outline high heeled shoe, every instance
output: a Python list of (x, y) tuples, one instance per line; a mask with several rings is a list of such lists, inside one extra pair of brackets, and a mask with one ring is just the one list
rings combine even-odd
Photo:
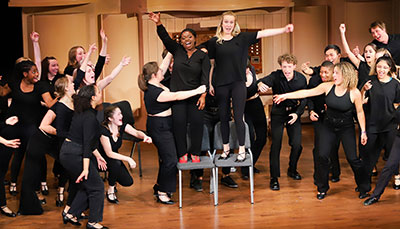
[(49, 193), (48, 187), (46, 182), (44, 185), (42, 182), (41, 187), (41, 191), (42, 195), (43, 195), (47, 196)]
[(10, 210), (12, 212), (7, 212), (3, 209), (7, 208), (7, 206), (3, 206), (3, 208), (2, 206), (0, 210), (1, 214), (2, 214), (8, 217), (16, 217), (16, 214)]
[(65, 214), (63, 217), (63, 222), (64, 224), (71, 223), (73, 225), (77, 226), (81, 226), (81, 222), (80, 224), (76, 218), (76, 221), (73, 220), (73, 216), (72, 218), (68, 217), (68, 214)]
[[(93, 226), (99, 223), (90, 224), (89, 221), (86, 225), (86, 228), (89, 229), (97, 229), (98, 227)], [(108, 227), (101, 225), (103, 227), (98, 228), (101, 229), (108, 229)]]
[(378, 202), (378, 198), (374, 197), (372, 197), (368, 198), (367, 200), (365, 200), (363, 204), (366, 206), (368, 206)]
[[(56, 206), (58, 207), (62, 207), (64, 204), (64, 194), (63, 192), (59, 192), (57, 193), (56, 202)], [(61, 196), (63, 197), (61, 200)]]
[(393, 188), (396, 190), (399, 190), (400, 188), (400, 177), (396, 177), (395, 175), (395, 180), (393, 184)]
[(41, 196), (40, 191), (36, 191), (37, 197), (41, 204), (41, 205), (45, 205), (47, 202), (45, 198), (43, 196), (42, 200), (40, 197), (40, 194)]
[[(119, 202), (115, 194), (116, 193), (108, 193), (107, 191), (106, 195), (108, 202), (115, 204), (118, 204)], [(110, 196), (114, 198), (112, 200), (110, 197)]]
[[(156, 196), (154, 197), (158, 196), (158, 194), (159, 188), (157, 184), (156, 183), (153, 187), (153, 196)], [(170, 198), (172, 198), (172, 193), (168, 192), (167, 191), (167, 196)]]
[(240, 152), (240, 154), (239, 152), (235, 161), (236, 162), (244, 162), (246, 159), (246, 152)]
[(16, 183), (10, 183), (9, 192), (12, 196), (16, 196), (18, 192), (17, 193)]
[(161, 194), (160, 193), (159, 191), (157, 197), (156, 195), (157, 201), (158, 202), (159, 202), (163, 204), (170, 205), (175, 204), (173, 203), (175, 202), (170, 199), (166, 201), (161, 200), (160, 196), (161, 197), (167, 197), (169, 196), (165, 193)]
[(230, 150), (225, 150), (227, 151), (223, 151), (222, 153), (218, 158), (218, 160), (227, 160), (230, 156)]

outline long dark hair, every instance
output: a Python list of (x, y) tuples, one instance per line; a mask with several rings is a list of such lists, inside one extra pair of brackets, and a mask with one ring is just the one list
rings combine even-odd
[[(109, 130), (108, 124), (110, 124), (110, 122), (109, 118), (111, 118), (112, 117), (114, 113), (117, 108), (120, 109), (119, 107), (114, 105), (110, 105), (104, 109), (104, 118), (102, 124), (106, 129), (110, 131), (111, 134), (113, 134), (110, 129)], [(120, 131), (120, 127), (118, 127), (118, 131), (117, 136), (118, 137), (120, 136), (119, 131)]]
[[(44, 58), (41, 63), (42, 70), (41, 75), (41, 80), (48, 80), (48, 76), (50, 63), (50, 60), (58, 60), (54, 57), (52, 56), (48, 56)], [(57, 73), (58, 75), (58, 72)]]
[(93, 98), (91, 97), (96, 95), (96, 88), (95, 84), (90, 84), (92, 85), (87, 85), (79, 89), (79, 93), (73, 96), (74, 110), (77, 113), (81, 113), (87, 110), (92, 108), (91, 103), (92, 99)]

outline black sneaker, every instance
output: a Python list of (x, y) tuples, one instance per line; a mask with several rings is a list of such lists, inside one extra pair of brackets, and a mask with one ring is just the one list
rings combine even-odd
[(222, 177), (221, 179), (221, 183), (226, 186), (232, 188), (238, 188), (238, 186), (236, 182), (229, 176), (225, 176), (227, 177)]
[(203, 191), (202, 184), (202, 180), (197, 179), (193, 182), (192, 187), (192, 188), (196, 190), (197, 192), (201, 192)]

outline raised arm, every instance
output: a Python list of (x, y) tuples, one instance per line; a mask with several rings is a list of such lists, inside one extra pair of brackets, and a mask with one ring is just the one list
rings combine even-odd
[(344, 50), (348, 56), (349, 58), (352, 62), (358, 69), (360, 62), (360, 60), (354, 54), (350, 49), (350, 48), (347, 42), (345, 34), (346, 30), (345, 24), (341, 24), (339, 28), (341, 37), (342, 43)]
[(326, 83), (322, 83), (316, 87), (311, 89), (306, 89), (300, 90), (293, 92), (278, 95), (274, 95), (273, 100), (274, 102), (278, 104), (287, 99), (298, 99), (310, 97), (315, 96), (317, 96), (325, 93), (332, 87), (333, 83), (331, 82), (324, 82)]
[(104, 30), (102, 29), (100, 30), (100, 34), (102, 41), (102, 46), (100, 52), (100, 56), (106, 57), (107, 53), (107, 47), (108, 39), (106, 35)]
[(172, 57), (173, 57), (171, 53), (168, 52), (164, 59), (163, 60), (160, 66), (159, 67), (162, 73), (162, 75), (166, 75), (165, 74), (167, 71), (171, 62)]
[(285, 33), (293, 32), (294, 28), (293, 24), (289, 24), (285, 26), (286, 27), (271, 29), (266, 29), (259, 31), (258, 31), (257, 35), (257, 39), (265, 37), (273, 36)]
[(163, 25), (160, 19), (160, 13), (154, 14), (156, 13), (150, 12), (149, 15), (149, 19), (155, 23), (157, 27), (157, 33), (159, 37), (162, 41), (167, 50), (173, 54), (174, 54), (179, 45), (176, 41), (171, 38)]
[(77, 69), (77, 73), (75, 78), (74, 81), (74, 87), (76, 91), (79, 87), (85, 75), (87, 64), (89, 60), (91, 55), (97, 48), (94, 42), (92, 45), (90, 45), (89, 49), (79, 69)]
[(39, 33), (33, 31), (30, 35), (32, 42), (33, 46), (34, 58), (36, 66), (38, 70), (39, 76), (39, 80), (40, 80), (42, 68), (41, 70), (41, 55), (39, 43)]
[(179, 100), (183, 100), (196, 95), (204, 93), (206, 90), (206, 86), (204, 85), (202, 85), (197, 88), (192, 90), (183, 91), (173, 92), (165, 91), (161, 92), (157, 99), (158, 102), (167, 102)]
[(115, 77), (119, 74), (123, 67), (127, 66), (130, 63), (131, 59), (132, 58), (128, 57), (124, 56), (119, 64), (113, 70), (110, 75), (109, 75), (101, 80), (97, 82), (97, 87), (98, 85), (99, 90), (103, 90), (106, 86), (110, 84)]

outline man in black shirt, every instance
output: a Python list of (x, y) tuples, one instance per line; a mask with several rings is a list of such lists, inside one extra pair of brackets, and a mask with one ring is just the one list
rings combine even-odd
[(376, 21), (372, 23), (371, 23), (369, 31), (374, 39), (372, 42), (373, 43), (379, 48), (384, 48), (388, 49), (392, 56), (396, 64), (396, 65), (400, 65), (400, 34), (388, 34), (386, 31), (386, 26), (384, 22), (380, 21)]
[[(287, 175), (295, 180), (300, 180), (301, 176), (297, 171), (297, 164), (302, 150), (301, 141), (301, 128), (300, 117), (304, 111), (307, 100), (305, 99), (290, 99), (278, 104), (274, 103), (271, 112), (271, 126), (272, 142), (270, 154), (270, 188), (273, 190), (280, 190), (278, 179), (280, 176), (280, 153), (284, 126), (286, 126), (287, 131), (291, 148), (288, 172)], [(294, 70), (296, 67), (297, 61), (296, 57), (290, 54), (285, 54), (277, 58), (282, 70), (274, 71), (269, 75), (257, 81), (259, 91), (264, 92), (272, 88), (274, 94), (281, 94), (307, 88), (307, 82), (305, 77), (300, 73)]]

